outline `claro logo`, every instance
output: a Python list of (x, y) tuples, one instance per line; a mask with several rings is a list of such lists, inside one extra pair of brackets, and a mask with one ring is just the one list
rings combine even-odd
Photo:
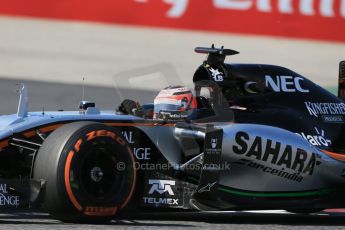
[(160, 180), (150, 179), (149, 182), (150, 185), (152, 185), (150, 190), (149, 190), (148, 194), (154, 194), (154, 192), (158, 192), (160, 194), (164, 194), (162, 193), (168, 192), (169, 195), (174, 195), (174, 193), (171, 186), (173, 186), (175, 185), (175, 181), (169, 180)]

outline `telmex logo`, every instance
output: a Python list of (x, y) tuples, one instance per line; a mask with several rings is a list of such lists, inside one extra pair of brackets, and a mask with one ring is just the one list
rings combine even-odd
[(175, 185), (175, 181), (167, 180), (162, 180), (150, 179), (149, 182), (150, 185), (152, 185), (151, 188), (148, 193), (151, 194), (155, 193), (153, 192), (157, 192), (160, 194), (164, 194), (162, 193), (168, 192), (169, 195), (174, 195), (174, 193), (171, 186), (173, 186)]
[(301, 83), (304, 79), (300, 77), (284, 76), (277, 76), (274, 78), (266, 74), (265, 79), (265, 83), (266, 87), (270, 87), (273, 91), (278, 92), (285, 92), (289, 93), (290, 92), (294, 92), (309, 93), (309, 90), (307, 89), (302, 88)]

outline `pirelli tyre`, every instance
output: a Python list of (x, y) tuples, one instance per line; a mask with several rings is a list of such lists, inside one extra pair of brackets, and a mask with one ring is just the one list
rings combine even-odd
[(36, 179), (41, 179), (46, 180), (45, 197), (42, 206), (47, 211), (55, 218), (68, 222), (94, 222), (110, 220), (123, 208), (127, 205), (132, 196), (136, 181), (136, 172), (134, 168), (134, 157), (126, 141), (116, 129), (99, 123), (83, 122), (77, 122), (62, 126), (49, 135), (38, 152), (35, 160), (33, 177)]

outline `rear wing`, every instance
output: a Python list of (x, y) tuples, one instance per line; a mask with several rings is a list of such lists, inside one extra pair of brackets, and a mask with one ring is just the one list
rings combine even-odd
[(339, 74), (338, 91), (338, 97), (342, 99), (343, 100), (345, 100), (345, 61), (341, 61), (339, 65)]

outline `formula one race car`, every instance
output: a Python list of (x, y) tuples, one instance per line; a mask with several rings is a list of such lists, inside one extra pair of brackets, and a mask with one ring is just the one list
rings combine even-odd
[[(152, 211), (186, 210), (207, 211), (282, 209), (298, 213), (318, 212), (324, 209), (345, 207), (345, 62), (340, 62), (339, 87), (338, 97), (291, 70), (278, 66), (254, 64), (224, 64), (227, 55), (236, 55), (237, 51), (213, 47), (209, 48), (197, 47), (195, 52), (208, 54), (207, 60), (197, 69), (193, 78), (195, 94), (189, 98), (183, 96), (186, 92), (173, 92), (179, 112), (193, 98), (193, 105), (182, 114), (172, 113), (173, 109), (161, 110), (159, 104), (129, 107), (131, 100), (121, 104), (120, 112), (98, 110), (93, 102), (83, 101), (78, 111), (28, 112), (28, 99), (26, 86), (22, 86), (17, 114), (0, 116), (0, 206), (4, 208), (37, 207), (46, 210), (55, 218), (65, 221), (91, 221), (109, 220), (115, 216)], [(165, 90), (158, 99), (164, 101)]]

